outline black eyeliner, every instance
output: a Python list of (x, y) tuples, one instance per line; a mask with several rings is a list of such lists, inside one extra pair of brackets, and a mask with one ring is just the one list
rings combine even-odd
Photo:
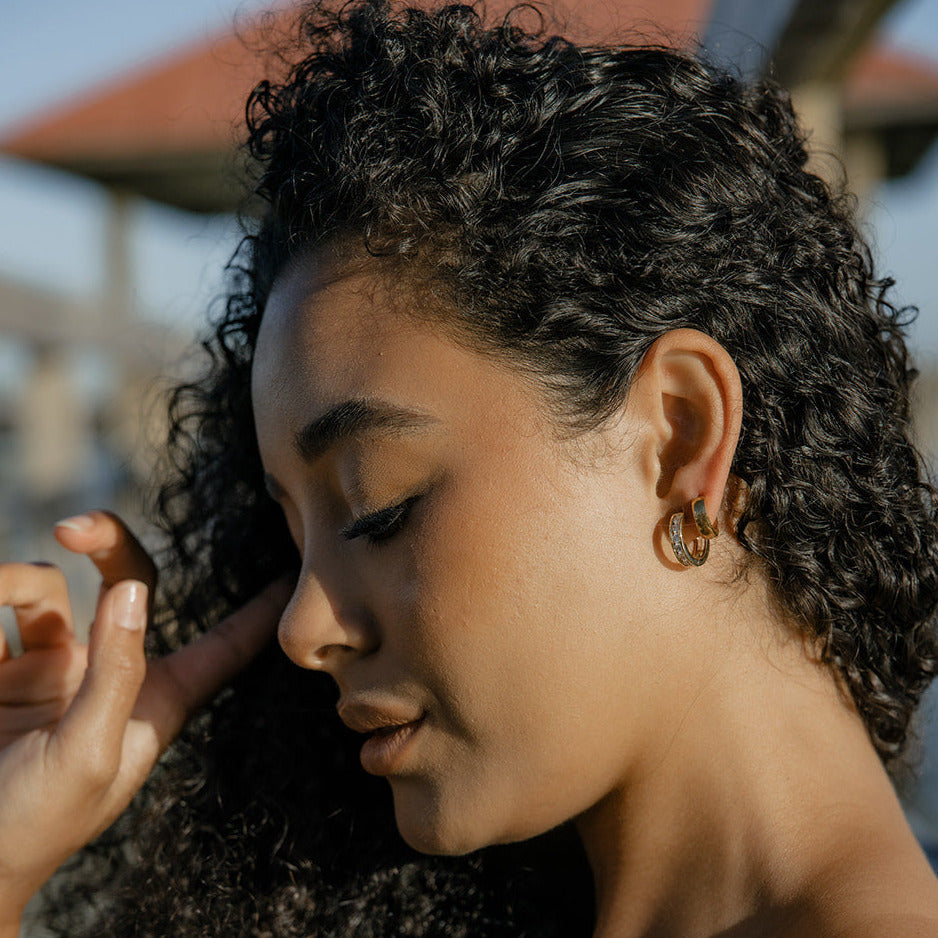
[(401, 521), (418, 496), (414, 495), (401, 502), (378, 510), (354, 520), (339, 530), (343, 538), (350, 540), (364, 536), (370, 536), (380, 540), (384, 536), (390, 536), (391, 530), (397, 522)]

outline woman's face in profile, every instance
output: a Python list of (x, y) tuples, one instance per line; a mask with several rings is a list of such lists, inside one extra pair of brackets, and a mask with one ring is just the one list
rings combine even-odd
[(589, 809), (650, 759), (680, 706), (677, 673), (695, 653), (684, 635), (688, 623), (670, 621), (663, 567), (656, 551), (653, 485), (627, 413), (601, 432), (560, 443), (543, 392), (506, 365), (459, 345), (444, 332), (405, 315), (412, 297), (372, 270), (332, 279), (308, 257), (283, 273), (272, 291), (258, 338), (252, 385), (260, 451), (272, 494), (280, 502), (302, 559), (302, 572), (278, 633), (285, 651), (301, 666), (326, 670), (339, 686), (339, 714), (354, 730), (376, 731), (363, 746), (363, 766), (391, 781), (399, 830), (411, 845), (430, 853), (461, 853), (488, 844), (533, 836)]

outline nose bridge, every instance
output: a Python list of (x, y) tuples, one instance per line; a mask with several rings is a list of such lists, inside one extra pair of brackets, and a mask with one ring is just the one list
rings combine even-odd
[(287, 655), (297, 664), (306, 668), (331, 671), (348, 658), (371, 651), (376, 646), (377, 636), (358, 583), (351, 579), (351, 573), (338, 563), (334, 552), (331, 560), (324, 550), (312, 550), (306, 546), (303, 563), (294, 593), (281, 618), (278, 633), (279, 642)]

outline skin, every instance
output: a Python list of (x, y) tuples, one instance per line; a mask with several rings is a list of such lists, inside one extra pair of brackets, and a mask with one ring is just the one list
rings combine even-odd
[[(573, 818), (593, 866), (597, 890), (597, 938), (779, 935), (842, 938), (931, 936), (938, 925), (938, 892), (858, 716), (773, 603), (757, 569), (735, 578), (745, 558), (729, 533), (718, 537), (706, 567), (688, 570), (676, 563), (666, 540), (667, 518), (701, 493), (724, 532), (732, 528), (723, 500), (743, 410), (737, 369), (720, 345), (690, 329), (670, 332), (651, 348), (623, 408), (600, 431), (563, 439), (542, 389), (504, 364), (408, 314), (414, 298), (374, 262), (343, 271), (306, 256), (283, 273), (272, 292), (258, 340), (252, 384), (259, 445), (272, 493), (282, 506), (303, 561), (296, 588), (277, 584), (195, 645), (161, 662), (143, 662), (141, 585), (153, 586), (153, 565), (119, 522), (103, 513), (56, 532), (65, 547), (89, 555), (103, 573), (103, 595), (87, 654), (75, 644), (64, 585), (55, 570), (27, 565), (0, 566), (0, 602), (15, 605), (28, 652), (19, 660), (0, 655), (0, 867), (0, 937), (15, 935), (24, 901), (67, 855), (118, 815), (182, 721), (261, 647), (279, 618), (279, 642), (298, 665), (328, 671), (340, 690), (340, 715), (352, 722), (364, 707), (422, 721), (401, 755), (386, 768), (401, 834), (417, 849), (455, 854), (533, 835)], [(398, 409), (396, 418), (317, 442), (309, 427), (348, 400), (383, 401)], [(411, 500), (377, 541), (348, 525), (366, 515)], [(140, 585), (134, 608), (116, 603), (130, 580)], [(421, 415), (403, 422), (401, 408)]]

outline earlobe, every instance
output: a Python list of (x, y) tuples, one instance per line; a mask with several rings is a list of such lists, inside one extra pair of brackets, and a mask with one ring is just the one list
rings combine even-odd
[(662, 503), (663, 515), (670, 518), (678, 509), (689, 512), (692, 500), (704, 498), (698, 509), (697, 529), (706, 536), (704, 516), (717, 522), (740, 431), (742, 410), (742, 391), (738, 371), (731, 357), (718, 342), (698, 330), (678, 329), (667, 333), (655, 342), (645, 357), (637, 381), (642, 382), (642, 394), (653, 415), (648, 427), (656, 437), (657, 465), (656, 494)]

